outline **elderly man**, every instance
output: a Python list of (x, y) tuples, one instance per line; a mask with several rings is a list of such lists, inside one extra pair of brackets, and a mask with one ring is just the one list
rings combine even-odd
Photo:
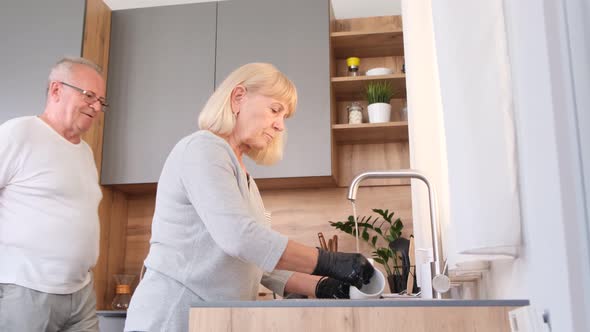
[(105, 82), (98, 66), (83, 58), (64, 58), (53, 67), (49, 76), (45, 109), (40, 116), (28, 116), (12, 119), (0, 125), (0, 331), (98, 331), (98, 322), (95, 311), (96, 301), (90, 269), (95, 265), (98, 256), (99, 236), (98, 205), (102, 196), (91, 148), (81, 139), (81, 135), (89, 129), (97, 115), (107, 109), (105, 98)]

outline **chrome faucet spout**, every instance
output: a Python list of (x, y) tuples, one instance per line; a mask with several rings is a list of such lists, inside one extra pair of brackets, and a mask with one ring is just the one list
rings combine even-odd
[[(428, 179), (419, 171), (411, 169), (403, 169), (401, 170), (396, 170), (374, 171), (362, 173), (356, 176), (351, 183), (348, 194), (348, 199), (354, 202), (357, 196), (358, 188), (363, 180), (371, 178), (405, 178), (418, 179), (425, 183), (428, 189), (430, 212), (433, 253), (434, 265), (434, 271), (435, 275), (441, 274), (441, 262), (442, 262), (440, 242), (440, 227), (438, 221), (438, 214), (436, 200), (436, 194), (434, 188)], [(437, 292), (436, 295), (437, 298), (442, 298), (441, 294)]]

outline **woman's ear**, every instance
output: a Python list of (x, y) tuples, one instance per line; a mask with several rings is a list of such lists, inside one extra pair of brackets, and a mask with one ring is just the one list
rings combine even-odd
[(240, 85), (237, 85), (232, 91), (231, 96), (231, 101), (232, 111), (235, 114), (239, 113), (240, 107), (240, 105), (244, 99), (246, 95), (246, 90), (244, 86)]

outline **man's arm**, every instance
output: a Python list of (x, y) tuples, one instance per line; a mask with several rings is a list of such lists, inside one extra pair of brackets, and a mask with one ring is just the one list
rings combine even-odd
[(15, 137), (10, 137), (11, 135), (9, 128), (5, 124), (0, 126), (0, 189), (5, 187), (10, 183), (11, 179), (15, 176), (17, 167), (15, 159), (17, 154), (17, 145), (15, 141)]

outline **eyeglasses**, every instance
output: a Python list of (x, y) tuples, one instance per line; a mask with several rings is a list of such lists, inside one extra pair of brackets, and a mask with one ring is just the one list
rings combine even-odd
[(109, 105), (104, 98), (100, 97), (97, 97), (95, 92), (87, 90), (85, 90), (67, 83), (60, 81), (61, 85), (62, 84), (78, 91), (84, 96), (84, 101), (90, 105), (94, 104), (98, 100), (102, 108), (100, 110), (103, 112), (107, 112), (109, 109)]

